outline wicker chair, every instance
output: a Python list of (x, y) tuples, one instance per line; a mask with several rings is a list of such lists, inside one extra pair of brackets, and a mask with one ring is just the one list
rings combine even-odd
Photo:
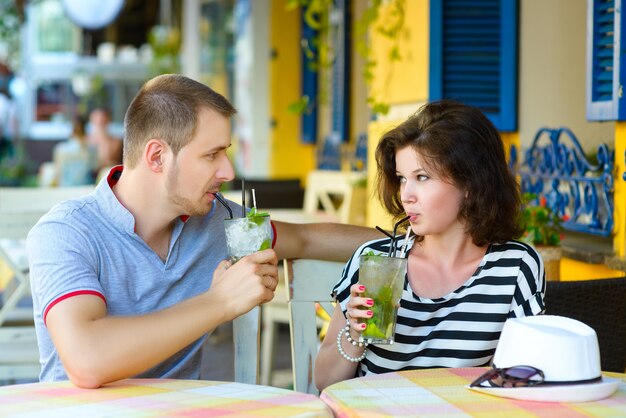
[(545, 298), (546, 314), (565, 316), (584, 322), (596, 331), (600, 349), (602, 370), (614, 372), (624, 373), (626, 369), (626, 278), (607, 279), (576, 281), (548, 281)]

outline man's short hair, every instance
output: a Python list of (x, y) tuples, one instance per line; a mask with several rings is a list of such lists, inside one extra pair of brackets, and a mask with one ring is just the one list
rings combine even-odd
[(200, 109), (210, 108), (228, 119), (237, 112), (227, 99), (207, 86), (182, 75), (172, 74), (158, 76), (146, 82), (132, 101), (126, 113), (124, 121), (125, 134), (124, 141), (124, 164), (131, 169), (138, 164), (144, 146), (150, 139), (158, 138), (167, 143), (175, 156), (189, 142), (195, 133)]

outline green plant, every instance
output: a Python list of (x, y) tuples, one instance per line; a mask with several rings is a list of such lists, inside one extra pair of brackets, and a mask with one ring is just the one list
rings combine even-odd
[(20, 60), (20, 41), (21, 27), (24, 22), (25, 16), (24, 9), (25, 5), (25, 1), (5, 0), (0, 0), (0, 14), (3, 18), (0, 18), (0, 42), (6, 46), (7, 60), (9, 64), (12, 68), (18, 68)]
[[(389, 47), (386, 54), (388, 60), (392, 63), (400, 61), (402, 57), (400, 53), (400, 41), (405, 31), (405, 0), (391, 0), (391, 6), (386, 5), (390, 1), (380, 0), (369, 0), (367, 7), (355, 22), (355, 28), (352, 34), (356, 51), (365, 61), (362, 75), (368, 90), (367, 104), (374, 114), (387, 114), (389, 110), (389, 104), (376, 98), (377, 94), (371, 89), (377, 62), (372, 51), (369, 35), (373, 32), (389, 40)], [(318, 71), (323, 79), (329, 77), (326, 73), (332, 66), (336, 54), (330, 35), (330, 15), (333, 9), (333, 0), (287, 0), (287, 10), (302, 8), (305, 23), (317, 32), (310, 45), (305, 39), (300, 40), (303, 50), (309, 61), (308, 65), (311, 70)], [(316, 98), (304, 96), (289, 106), (289, 111), (296, 113), (305, 113), (316, 103), (325, 103), (327, 97), (326, 80), (321, 80), (319, 90)], [(391, 8), (386, 20), (379, 19), (382, 6)], [(389, 71), (386, 76), (387, 82), (391, 79), (393, 72)]]
[(36, 176), (32, 174), (34, 170), (34, 166), (33, 162), (29, 160), (23, 147), (18, 144), (12, 155), (6, 155), (0, 156), (0, 186), (35, 186), (37, 181)]
[(545, 197), (539, 197), (535, 194), (529, 193), (523, 193), (523, 200), (524, 205), (523, 209), (521, 222), (525, 229), (521, 239), (522, 241), (535, 246), (556, 246), (560, 245), (563, 231), (561, 218), (547, 206)]
[(176, 27), (161, 25), (153, 26), (148, 35), (148, 40), (153, 52), (153, 57), (150, 66), (152, 76), (169, 73), (180, 73), (180, 57), (181, 37), (180, 30)]

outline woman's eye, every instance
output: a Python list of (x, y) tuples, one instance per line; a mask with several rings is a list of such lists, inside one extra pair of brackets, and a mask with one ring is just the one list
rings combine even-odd
[(416, 177), (418, 182), (420, 182), (428, 180), (428, 176), (424, 175), (419, 175)]
[(398, 176), (397, 178), (399, 183), (401, 184), (406, 183), (406, 178), (401, 176)]

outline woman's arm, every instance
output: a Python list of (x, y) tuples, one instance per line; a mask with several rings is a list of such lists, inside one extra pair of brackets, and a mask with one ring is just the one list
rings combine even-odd
[(276, 243), (274, 248), (279, 259), (301, 258), (329, 260), (334, 261), (346, 261), (351, 257), (356, 248), (368, 241), (381, 237), (381, 233), (372, 228), (340, 223), (317, 223), (299, 224), (273, 221), (277, 236)]
[[(339, 341), (344, 354), (354, 359), (361, 357), (364, 353), (365, 348), (358, 345), (352, 345), (344, 334), (347, 322), (339, 304), (337, 304), (334, 311), (329, 328), (322, 344), (316, 360), (314, 374), (316, 386), (320, 391), (334, 383), (355, 377), (359, 362), (350, 361), (341, 354), (337, 345)], [(371, 300), (358, 296), (365, 288), (357, 283), (350, 287), (351, 295), (346, 307), (350, 325), (350, 337), (358, 342), (359, 335), (365, 327), (364, 323), (359, 322), (359, 319), (371, 318), (372, 312), (366, 302)], [(340, 331), (343, 335), (338, 339)]]

